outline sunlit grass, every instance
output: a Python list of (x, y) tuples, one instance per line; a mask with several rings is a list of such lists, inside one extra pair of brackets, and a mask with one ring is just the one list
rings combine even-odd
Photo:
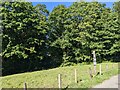
[[(62, 80), (62, 87), (64, 88), (68, 86), (68, 88), (88, 88), (92, 87), (97, 84), (109, 78), (114, 75), (118, 74), (118, 63), (114, 63), (114, 67), (113, 68), (113, 63), (109, 63), (111, 62), (107, 63), (103, 63), (101, 64), (102, 66), (102, 73), (103, 71), (102, 75), (94, 75), (94, 76), (91, 80), (89, 73), (89, 67), (91, 67), (93, 71), (93, 66), (92, 64), (88, 65), (82, 65), (70, 66), (57, 68), (46, 70), (31, 72), (18, 74), (6, 76), (2, 77), (2, 88), (23, 88), (23, 86), (25, 82), (27, 83), (27, 87), (30, 88), (58, 88), (58, 74), (61, 74)], [(77, 71), (77, 83), (75, 83), (75, 78), (74, 74), (75, 68)], [(97, 72), (99, 72), (99, 64), (97, 64), (96, 69), (97, 67)], [(108, 69), (110, 70), (106, 71), (106, 64), (108, 64)]]

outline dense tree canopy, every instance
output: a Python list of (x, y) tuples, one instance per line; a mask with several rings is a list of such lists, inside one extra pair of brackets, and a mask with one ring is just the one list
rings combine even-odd
[[(51, 24), (50, 24), (52, 28), (51, 30), (51, 34), (53, 34), (49, 37), (53, 39), (52, 43), (53, 45), (53, 46), (61, 49), (63, 53), (63, 63), (61, 64), (69, 64), (83, 62), (89, 62), (91, 61), (92, 51), (95, 50), (97, 54), (97, 59), (100, 63), (103, 60), (109, 60), (114, 56), (113, 53), (116, 55), (117, 54), (119, 54), (119, 47), (120, 46), (117, 46), (120, 39), (119, 38), (119, 32), (120, 32), (118, 28), (118, 14), (110, 9), (105, 7), (105, 4), (101, 4), (97, 2), (90, 2), (92, 3), (84, 2), (79, 2), (81, 3), (75, 2), (77, 3), (73, 3), (70, 7), (66, 8), (64, 7), (66, 6), (59, 6), (55, 8), (54, 9), (51, 13), (49, 17)], [(117, 50), (118, 52), (116, 53), (115, 54), (116, 51), (114, 50)], [(117, 49), (115, 49), (115, 48), (116, 45)], [(114, 58), (118, 56), (118, 55), (114, 57)]]
[(106, 8), (105, 5), (98, 2), (74, 2), (71, 6), (67, 7), (63, 5), (59, 5), (53, 9), (53, 10), (50, 14), (45, 5), (39, 4), (34, 6), (29, 2), (18, 2), (4, 2), (1, 4), (2, 6), (0, 9), (1, 12), (0, 15), (2, 18), (2, 35), (0, 34), (2, 37), (2, 54), (3, 61), (2, 59), (3, 65), (2, 69), (3, 71), (3, 75), (11, 74), (16, 73), (28, 71), (38, 70), (51, 68), (61, 66), (72, 65), (84, 62), (88, 63), (92, 62), (92, 50), (96, 50), (97, 62), (101, 62), (106, 60), (111, 61), (119, 61), (120, 55), (119, 57), (120, 51), (120, 21), (119, 17), (120, 9), (119, 11), (120, 3), (115, 1), (113, 8)]
[(1, 12), (3, 29), (3, 35), (2, 48), (3, 54), (2, 52), (3, 62), (3, 73), (9, 73), (9, 71), (12, 72), (16, 73), (18, 72), (29, 71), (34, 69), (38, 69), (38, 65), (40, 70), (41, 68), (41, 61), (44, 57), (44, 52), (46, 39), (47, 29), (46, 16), (48, 13), (45, 6), (43, 5), (38, 5), (35, 7), (32, 6), (32, 3), (26, 2), (6, 2), (2, 4)]

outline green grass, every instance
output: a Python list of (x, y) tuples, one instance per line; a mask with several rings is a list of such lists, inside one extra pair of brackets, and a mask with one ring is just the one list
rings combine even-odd
[[(17, 74), (1, 77), (0, 79), (2, 79), (2, 88), (23, 88), (23, 86), (25, 82), (27, 83), (27, 87), (30, 88), (58, 88), (58, 74), (61, 74), (62, 80), (62, 87), (64, 88), (68, 86), (68, 88), (88, 88), (92, 87), (97, 84), (100, 83), (105, 80), (110, 78), (111, 76), (119, 74), (118, 73), (118, 63), (114, 63), (114, 68), (112, 68), (112, 63), (109, 62), (108, 64), (109, 68), (109, 71), (106, 72), (106, 64), (108, 63), (102, 63), (102, 68), (103, 74), (101, 75), (97, 74), (99, 75), (94, 75), (94, 76), (91, 80), (89, 73), (88, 74), (89, 68), (90, 67), (94, 68), (93, 67), (93, 65), (80, 65), (63, 67), (57, 68), (46, 70), (32, 72)], [(74, 76), (74, 72), (75, 68), (77, 71), (77, 79), (78, 83), (75, 83)], [(99, 72), (99, 64), (97, 64), (97, 72)]]

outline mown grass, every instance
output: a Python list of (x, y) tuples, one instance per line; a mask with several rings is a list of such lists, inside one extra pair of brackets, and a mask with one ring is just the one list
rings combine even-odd
[[(25, 82), (27, 83), (27, 87), (30, 88), (58, 88), (58, 74), (61, 74), (62, 80), (62, 88), (67, 88), (65, 87), (72, 88), (90, 88), (97, 84), (102, 82), (104, 80), (108, 79), (112, 76), (118, 74), (118, 63), (114, 63), (114, 68), (112, 67), (113, 63), (109, 63), (111, 62), (107, 63), (102, 63), (102, 71), (103, 71), (102, 75), (94, 75), (94, 76), (91, 80), (89, 73), (89, 68), (90, 66), (93, 70), (93, 66), (92, 64), (90, 65), (81, 65), (71, 66), (56, 68), (48, 70), (37, 71), (33, 72), (24, 73), (12, 75), (1, 77), (2, 81), (2, 88), (23, 88), (23, 86)], [(77, 83), (75, 83), (75, 78), (74, 74), (75, 68), (77, 71)], [(99, 64), (97, 64), (97, 72), (99, 72)], [(106, 71), (106, 64), (108, 64), (108, 69), (110, 70)]]

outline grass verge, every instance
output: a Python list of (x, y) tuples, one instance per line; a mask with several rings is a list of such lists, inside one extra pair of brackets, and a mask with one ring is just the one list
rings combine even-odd
[[(119, 74), (118, 73), (118, 63), (109, 63), (111, 62), (107, 63), (102, 63), (102, 75), (97, 74), (96, 76), (94, 73), (94, 76), (91, 80), (89, 73), (89, 67), (91, 67), (92, 68), (92, 72), (93, 74), (93, 65), (81, 65), (71, 66), (56, 68), (48, 70), (37, 71), (33, 72), (24, 73), (12, 75), (1, 77), (2, 81), (2, 88), (23, 88), (24, 83), (26, 82), (28, 88), (58, 88), (58, 74), (61, 74), (62, 88), (67, 88), (65, 87), (72, 88), (90, 88), (99, 83), (100, 83), (105, 80), (110, 78), (111, 76)], [(77, 71), (77, 83), (75, 83), (75, 68)], [(99, 71), (99, 65), (98, 63), (96, 67), (97, 71), (98, 73)], [(106, 64), (108, 64), (108, 70), (106, 70)], [(114, 68), (113, 65), (113, 64), (114, 64)]]

